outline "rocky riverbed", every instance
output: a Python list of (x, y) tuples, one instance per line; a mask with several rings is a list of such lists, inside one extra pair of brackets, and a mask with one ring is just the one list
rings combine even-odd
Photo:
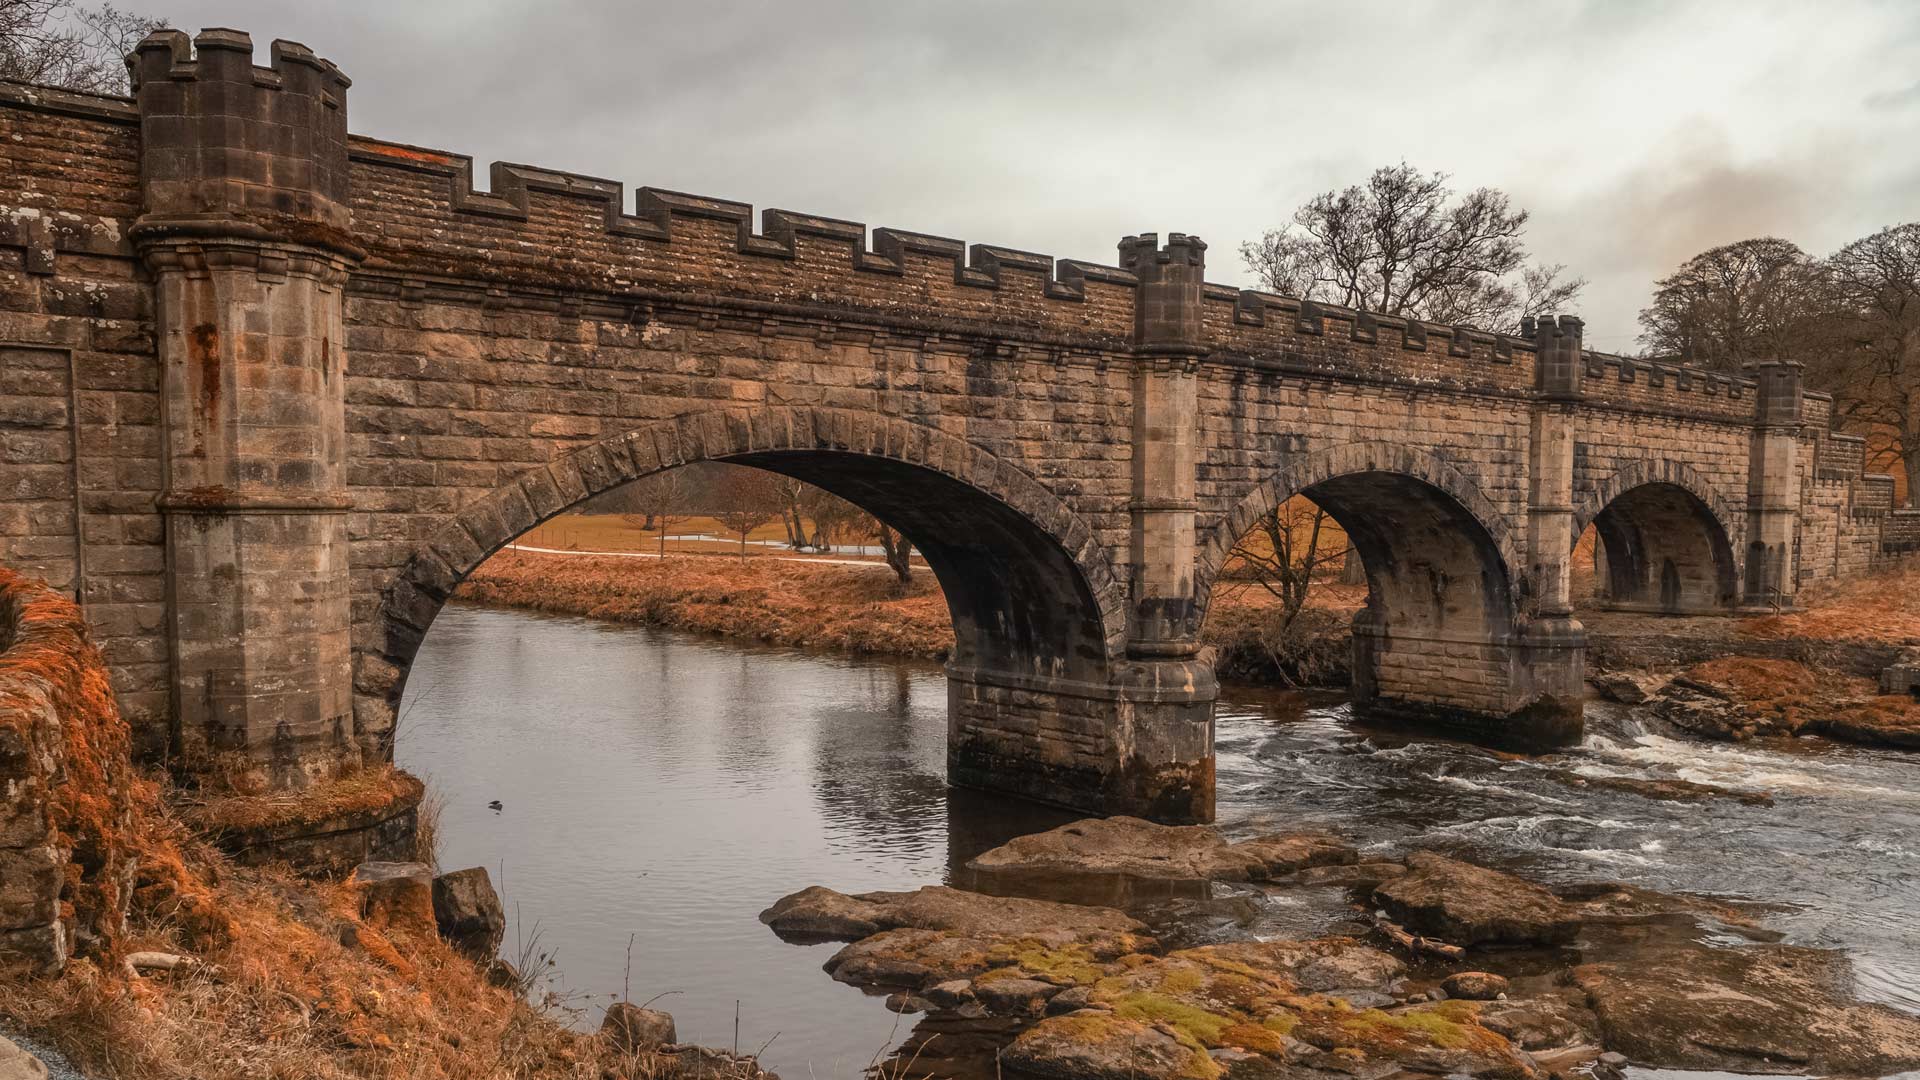
[(971, 860), (1003, 894), (1056, 892), (1075, 878), (1129, 877), (1164, 883), (1242, 882), (1270, 892), (1339, 889), (1350, 910), (1343, 933), (1293, 940), (1236, 934), (1215, 922), (1210, 943), (1181, 947), (1173, 939), (1214, 918), (1206, 902), (1158, 906), (1142, 912), (942, 887), (851, 895), (816, 886), (778, 900), (761, 919), (786, 940), (848, 940), (824, 965), (832, 979), (887, 996), (888, 1008), (924, 1017), (893, 1061), (900, 1069), (971, 1027), (978, 1071), (1085, 1080), (1217, 1077), (1383, 1077), (1405, 1072), (1510, 1078), (1616, 1071), (1622, 1064), (1746, 1073), (1881, 1075), (1920, 1067), (1920, 1017), (1852, 998), (1842, 953), (1780, 943), (1761, 914), (1727, 902), (1599, 881), (1553, 888), (1427, 851), (1369, 861), (1325, 832), (1269, 834), (1234, 843), (1209, 827), (1169, 827), (1115, 817), (1083, 821), (1017, 839)]

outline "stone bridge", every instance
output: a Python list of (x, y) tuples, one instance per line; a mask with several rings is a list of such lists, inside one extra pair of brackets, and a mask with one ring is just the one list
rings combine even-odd
[(1588, 522), (1604, 538), (1613, 603), (1680, 614), (1788, 604), (1805, 582), (1860, 569), (1920, 536), (1884, 478), (1863, 474), (1860, 441), (1830, 431), (1831, 405), (1779, 359), (1738, 378), (1584, 351), (1581, 321), (1562, 315), (1507, 337), (1207, 284), (1204, 243), (1182, 234), (1125, 237), (1113, 267), (750, 206), (520, 165), (496, 164), (478, 191), (466, 157), (349, 134), (346, 77), (303, 46), (277, 41), (262, 68), (245, 33), (154, 34), (131, 55), (132, 100), (0, 85), (0, 558), (79, 596), (147, 754), (240, 788), (300, 785), (391, 752), (397, 706), (422, 637), (461, 578), (524, 530), (600, 491), (687, 461), (724, 460), (782, 472), (839, 493), (901, 529), (921, 550), (950, 598), (958, 648), (949, 666), (952, 779), (1091, 809), (1200, 821), (1212, 816), (1212, 672), (1196, 638), (1232, 541), (1266, 509), (1304, 493), (1336, 516), (1363, 554), (1371, 595), (1355, 623), (1358, 707), (1503, 741), (1551, 745), (1580, 734), (1584, 635), (1567, 596), (1570, 550)]

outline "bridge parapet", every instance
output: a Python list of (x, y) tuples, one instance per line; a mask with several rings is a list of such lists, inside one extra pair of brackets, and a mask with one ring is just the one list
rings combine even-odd
[(1097, 349), (1121, 349), (1130, 344), (1136, 277), (1117, 267), (889, 228), (774, 209), (764, 210), (756, 233), (752, 207), (746, 203), (650, 188), (637, 191), (629, 214), (623, 183), (517, 164), (496, 163), (490, 168), (491, 193), (472, 190), (470, 157), (363, 138), (353, 139), (355, 220), (371, 249), (362, 274), (477, 277), (635, 295), (648, 288), (667, 288), (683, 299), (691, 290), (729, 298), (863, 310), (879, 323), (934, 328), (961, 323), (984, 324)]

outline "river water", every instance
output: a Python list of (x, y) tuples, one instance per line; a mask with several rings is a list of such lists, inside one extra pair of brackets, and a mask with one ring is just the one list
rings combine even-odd
[[(966, 881), (965, 860), (1009, 837), (1065, 823), (1072, 815), (1002, 797), (948, 789), (944, 782), (945, 682), (935, 665), (756, 648), (645, 628), (455, 604), (440, 614), (416, 662), (403, 708), (397, 759), (439, 794), (441, 865), (488, 867), (509, 909), (508, 959), (530, 958), (585, 1026), (620, 994), (673, 1012), (682, 1040), (755, 1051), (787, 1079), (854, 1076), (907, 1037), (913, 1023), (819, 970), (837, 946), (782, 943), (755, 918), (773, 899), (815, 883), (850, 892)], [(1796, 943), (1846, 949), (1861, 996), (1920, 1013), (1920, 758), (1804, 740), (1741, 746), (1675, 740), (1644, 732), (1619, 710), (1592, 706), (1585, 746), (1547, 759), (1523, 759), (1356, 725), (1338, 699), (1226, 687), (1217, 706), (1219, 817), (1226, 829), (1324, 827), (1380, 854), (1432, 848), (1551, 882), (1611, 880), (1770, 904), (1766, 923)], [(1242, 891), (1239, 931), (1294, 936), (1324, 932), (1350, 913), (1334, 891)], [(1581, 776), (1684, 780), (1773, 793), (1774, 805), (1669, 802), (1577, 784)]]

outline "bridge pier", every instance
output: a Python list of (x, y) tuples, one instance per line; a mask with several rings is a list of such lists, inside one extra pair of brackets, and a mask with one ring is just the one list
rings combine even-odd
[(1756, 416), (1749, 467), (1748, 535), (1742, 605), (1771, 611), (1793, 607), (1797, 576), (1794, 555), (1800, 504), (1798, 446), (1803, 407), (1801, 364), (1792, 361), (1770, 360), (1748, 365), (1757, 382)]

